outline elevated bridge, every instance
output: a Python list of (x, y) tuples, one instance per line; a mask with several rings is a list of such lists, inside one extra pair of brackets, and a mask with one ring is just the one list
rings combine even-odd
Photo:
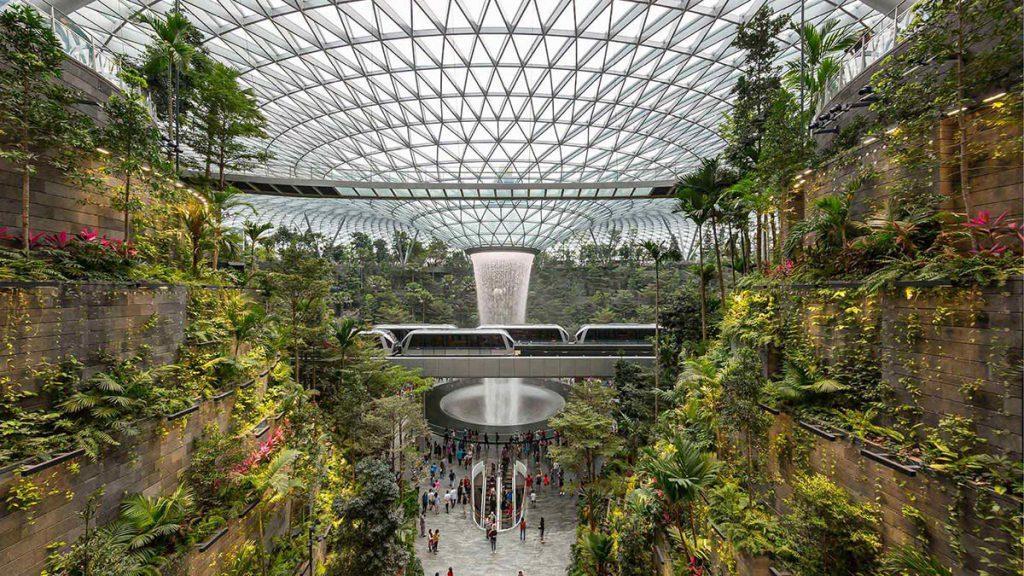
[(446, 355), (442, 354), (422, 355), (401, 355), (389, 356), (390, 361), (408, 368), (421, 370), (422, 376), (440, 378), (607, 378), (613, 377), (617, 362), (624, 361), (651, 367), (654, 363), (653, 352), (650, 345), (620, 345), (614, 346), (567, 344), (546, 344), (542, 345), (519, 345), (515, 355)]

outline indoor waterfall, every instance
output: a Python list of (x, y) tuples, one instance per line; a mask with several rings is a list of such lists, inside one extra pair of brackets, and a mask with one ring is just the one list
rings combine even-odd
[[(523, 250), (480, 250), (468, 252), (473, 264), (480, 324), (525, 324), (529, 282), (535, 253)], [(510, 424), (518, 421), (523, 385), (521, 379), (507, 378), (484, 378), (483, 382), (485, 391), (485, 412), (487, 422), (491, 424)]]

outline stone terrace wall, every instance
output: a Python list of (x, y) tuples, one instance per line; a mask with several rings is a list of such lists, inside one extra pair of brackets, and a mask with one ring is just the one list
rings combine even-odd
[(8, 284), (0, 288), (0, 384), (33, 388), (33, 370), (45, 363), (55, 363), (68, 356), (75, 356), (90, 369), (97, 369), (96, 354), (103, 351), (123, 358), (133, 354), (145, 346), (154, 364), (172, 363), (183, 336), (186, 319), (187, 289), (181, 286), (140, 286), (109, 284), (74, 284), (42, 285)]
[[(216, 576), (227, 564), (241, 545), (248, 540), (255, 541), (260, 540), (259, 523), (260, 507), (256, 507), (241, 517), (229, 521), (224, 534), (203, 550), (197, 549), (190, 551), (184, 559), (184, 574), (191, 576)], [(263, 545), (271, 545), (274, 539), (283, 535), (287, 531), (294, 500), (265, 506), (263, 513), (264, 528)]]
[(882, 378), (893, 386), (899, 402), (920, 407), (923, 427), (933, 430), (943, 417), (954, 415), (972, 419), (976, 433), (984, 439), (991, 451), (1016, 459), (1021, 458), (1024, 385), (1021, 380), (1022, 336), (1022, 282), (1018, 279), (1005, 286), (980, 289), (939, 288), (928, 290), (907, 290), (885, 296), (881, 302), (882, 319), (880, 337)]
[[(41, 166), (31, 180), (30, 224), (32, 229), (51, 233), (63, 231), (77, 232), (84, 227), (96, 229), (101, 233), (120, 238), (123, 232), (122, 213), (111, 208), (109, 198), (104, 198), (109, 188), (101, 188), (95, 191), (86, 191), (81, 187), (67, 181), (59, 172), (48, 166)], [(66, 59), (63, 69), (63, 83), (82, 91), (83, 99), (91, 103), (79, 106), (79, 110), (101, 125), (107, 121), (100, 106), (118, 89), (89, 68), (71, 59)], [(13, 171), (9, 163), (0, 160), (0, 226), (20, 230), (21, 198), (21, 175)], [(117, 184), (111, 179), (107, 184)]]
[[(789, 416), (783, 414), (776, 417), (769, 433), (772, 444), (778, 443), (779, 437), (799, 433), (810, 438), (812, 447), (807, 459), (810, 469), (825, 475), (851, 493), (856, 500), (876, 504), (881, 512), (880, 530), (886, 546), (926, 541), (929, 551), (946, 566), (952, 567), (957, 576), (975, 575), (982, 569), (988, 569), (990, 574), (1007, 574), (983, 565), (984, 548), (1009, 553), (1007, 546), (986, 542), (986, 537), (1009, 538), (1007, 534), (999, 534), (994, 522), (975, 511), (976, 506), (984, 507), (988, 503), (996, 503), (1005, 510), (1020, 510), (1021, 503), (980, 488), (964, 488), (960, 503), (956, 504), (956, 489), (948, 478), (932, 471), (923, 470), (910, 474), (864, 456), (861, 449), (876, 450), (872, 446), (839, 437), (833, 440), (810, 434), (799, 427)], [(776, 477), (776, 500), (770, 503), (783, 512), (786, 508), (785, 500), (791, 495), (791, 485), (798, 468), (790, 462), (781, 461), (773, 451), (769, 457), (769, 469)], [(952, 545), (956, 539), (945, 524), (949, 522), (951, 509), (957, 511), (962, 519), (953, 530), (961, 532), (960, 541), (964, 554), (959, 559)], [(1003, 558), (989, 557), (998, 563), (1004, 564)], [(744, 574), (765, 574), (756, 569)]]
[[(912, 417), (921, 422), (925, 430), (933, 430), (942, 418), (952, 415), (970, 418), (979, 437), (985, 440), (991, 452), (1018, 459), (1024, 451), (1022, 433), (1024, 384), (1021, 379), (1022, 337), (1022, 301), (1024, 297), (1022, 280), (1015, 280), (1002, 287), (959, 289), (948, 287), (926, 288), (906, 288), (860, 299), (855, 305), (865, 311), (863, 324), (869, 326), (871, 354), (879, 365), (881, 378), (895, 393), (897, 403), (917, 411)], [(804, 327), (819, 356), (827, 362), (842, 351), (843, 342), (853, 337), (849, 328), (829, 325), (823, 318), (834, 312), (835, 303), (813, 302), (813, 295), (808, 293), (793, 312), (801, 315)]]
[[(959, 172), (950, 166), (940, 167), (938, 160), (933, 168), (910, 174), (894, 162), (883, 139), (867, 144), (862, 144), (813, 173), (791, 199), (784, 228), (809, 214), (815, 201), (822, 196), (852, 194), (851, 213), (855, 219), (863, 219), (883, 206), (895, 183), (906, 178), (915, 179), (923, 189), (931, 189), (947, 198), (942, 209), (959, 213), (964, 213), (963, 199), (959, 191)], [(969, 200), (973, 214), (986, 209), (996, 216), (1006, 211), (1012, 219), (1019, 219), (1024, 213), (1024, 163), (1018, 146), (1007, 146), (1004, 155), (996, 157), (975, 158), (969, 168)], [(968, 139), (972, 147), (1003, 141), (1011, 143), (1021, 136), (1021, 125), (998, 127), (985, 122), (991, 114), (984, 111), (974, 113), (975, 127)], [(947, 121), (935, 134), (936, 148), (940, 156), (946, 153), (952, 154), (959, 142)]]
[(84, 526), (77, 513), (82, 511), (91, 493), (102, 486), (106, 489), (98, 509), (97, 524), (103, 524), (116, 518), (121, 500), (128, 494), (165, 495), (175, 490), (179, 474), (188, 463), (193, 442), (208, 424), (214, 423), (226, 430), (234, 398), (230, 396), (222, 401), (205, 401), (196, 412), (174, 420), (152, 420), (143, 426), (137, 441), (124, 443), (118, 450), (105, 452), (95, 463), (83, 455), (71, 458), (46, 469), (34, 473), (17, 475), (9, 471), (0, 476), (0, 502), (5, 501), (12, 487), (19, 482), (30, 482), (42, 488), (45, 496), (39, 504), (26, 511), (11, 510), (9, 506), (0, 506), (0, 573), (12, 576), (37, 576), (44, 566), (48, 545), (54, 542), (71, 542), (82, 533)]

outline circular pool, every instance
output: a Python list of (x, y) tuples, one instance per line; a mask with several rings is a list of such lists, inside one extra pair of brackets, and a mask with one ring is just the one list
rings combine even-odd
[(470, 428), (482, 431), (509, 433), (521, 430), (544, 428), (547, 420), (562, 410), (565, 404), (566, 386), (557, 380), (494, 378), (457, 380), (438, 385), (427, 394), (426, 415), (429, 422), (436, 426), (453, 429)]

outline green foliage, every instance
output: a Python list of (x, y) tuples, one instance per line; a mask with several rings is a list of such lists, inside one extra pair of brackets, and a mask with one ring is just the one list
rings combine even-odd
[(381, 460), (367, 459), (358, 463), (356, 467), (358, 486), (355, 493), (348, 497), (336, 499), (333, 509), (340, 522), (334, 536), (337, 555), (326, 571), (327, 576), (337, 576), (353, 574), (397, 574), (409, 564), (411, 560), (409, 551), (398, 538), (406, 522), (405, 513), (401, 505), (401, 494), (389, 466)]
[(68, 170), (74, 166), (82, 152), (90, 149), (90, 126), (86, 117), (75, 110), (74, 105), (79, 98), (76, 92), (61, 83), (64, 54), (59, 40), (35, 8), (24, 4), (9, 6), (0, 13), (0, 136), (0, 158), (10, 163), (22, 178), (22, 248), (28, 254), (32, 232), (30, 226), (30, 177), (45, 162)]
[(890, 576), (953, 576), (953, 571), (949, 568), (944, 566), (934, 558), (928, 554), (906, 545), (902, 545), (894, 548), (886, 554), (882, 566), (881, 573)]
[(755, 556), (772, 554), (780, 537), (778, 523), (771, 511), (752, 500), (748, 494), (735, 480), (729, 479), (708, 491), (710, 519), (721, 531), (726, 540), (738, 551)]
[(121, 538), (128, 552), (136, 556), (145, 563), (159, 563), (161, 555), (171, 550), (183, 540), (187, 520), (193, 505), (192, 494), (183, 486), (179, 486), (170, 496), (149, 497), (139, 494), (129, 496), (122, 502), (120, 518), (110, 530)]
[(793, 571), (800, 576), (845, 576), (863, 574), (873, 574), (879, 563), (882, 546), (878, 532), (879, 512), (875, 505), (855, 502), (847, 492), (821, 474), (797, 477), (793, 484), (793, 495), (788, 502), (791, 511), (782, 518), (782, 530), (788, 541), (786, 549), (779, 552), (788, 560)]
[(573, 470), (582, 482), (592, 482), (598, 478), (597, 461), (613, 456), (621, 447), (621, 440), (615, 432), (614, 408), (615, 390), (597, 380), (585, 380), (574, 385), (564, 410), (549, 421), (551, 428), (559, 432), (564, 441), (562, 445), (552, 446), (549, 451), (552, 459), (568, 469)]
[(734, 88), (736, 100), (727, 128), (726, 156), (731, 164), (744, 171), (754, 167), (760, 156), (762, 139), (766, 126), (766, 113), (781, 86), (780, 73), (775, 62), (780, 51), (776, 38), (786, 25), (789, 18), (775, 15), (770, 7), (764, 5), (739, 27), (732, 46), (746, 53), (740, 68), (741, 74)]
[(142, 177), (160, 163), (160, 134), (150, 115), (143, 92), (145, 80), (128, 71), (123, 75), (129, 90), (112, 94), (102, 106), (108, 120), (97, 141), (111, 154), (105, 163), (105, 168), (123, 180), (123, 195), (115, 199), (114, 205), (120, 205), (124, 216), (124, 239), (131, 240), (131, 214), (142, 209), (142, 203), (132, 197), (132, 187), (133, 179)]

